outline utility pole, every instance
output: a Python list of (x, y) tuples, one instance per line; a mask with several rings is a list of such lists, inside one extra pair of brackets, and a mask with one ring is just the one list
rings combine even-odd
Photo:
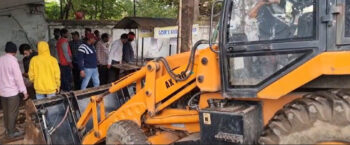
[(192, 30), (194, 19), (194, 10), (195, 0), (180, 0), (179, 9), (178, 21), (179, 23), (178, 28), (178, 52), (186, 52), (190, 50), (192, 45)]
[(105, 19), (104, 16), (104, 0), (102, 0), (101, 7), (101, 12), (100, 19)]
[(134, 17), (136, 17), (136, 0), (133, 0), (133, 5), (134, 9), (133, 13), (134, 11)]
[(60, 19), (63, 19), (63, 4), (62, 0), (60, 0)]

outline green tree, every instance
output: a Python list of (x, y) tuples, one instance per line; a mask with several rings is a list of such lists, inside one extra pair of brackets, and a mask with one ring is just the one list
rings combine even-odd
[[(61, 0), (62, 4), (63, 15), (60, 17), (60, 4), (56, 2), (46, 2), (45, 8), (48, 19), (60, 19), (58, 18), (67, 19), (74, 19), (74, 12), (80, 11), (84, 13), (86, 19), (93, 19), (97, 20), (104, 19), (109, 19), (118, 20), (126, 16), (133, 16), (133, 0)], [(177, 10), (178, 6), (176, 2), (171, 2), (171, 0), (136, 0), (136, 8), (137, 16), (146, 17), (160, 17), (177, 18)]]
[(139, 0), (137, 3), (137, 16), (146, 17), (154, 17), (171, 18), (175, 18), (177, 17), (178, 5), (175, 3), (170, 3), (164, 0)]
[(74, 16), (74, 12), (73, 11), (79, 11), (84, 12), (85, 16), (85, 19), (119, 19), (125, 16), (129, 16), (132, 12), (133, 5), (132, 1), (128, 0), (74, 0), (73, 6), (73, 10), (70, 16)]
[(54, 19), (59, 19), (60, 13), (60, 7), (58, 3), (54, 2), (46, 2), (45, 5), (45, 13), (47, 18)]
[[(107, 19), (118, 20), (126, 16), (133, 16), (133, 0), (61, 0), (62, 4), (63, 16), (60, 17), (60, 4), (56, 2), (46, 2), (45, 8), (46, 14), (49, 19), (74, 19), (75, 15), (74, 13), (78, 11), (84, 12), (85, 16), (85, 19), (89, 19), (100, 20)], [(156, 17), (177, 18), (178, 12), (179, 0), (136, 0), (136, 15), (142, 17)], [(200, 0), (199, 9), (200, 15), (203, 17), (208, 17), (210, 14), (211, 5), (216, 0)]]

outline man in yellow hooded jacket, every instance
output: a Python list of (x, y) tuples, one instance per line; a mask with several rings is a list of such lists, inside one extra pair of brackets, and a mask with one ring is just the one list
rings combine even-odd
[(40, 41), (39, 43), (38, 41), (38, 55), (32, 58), (30, 62), (29, 70), (28, 74), (29, 78), (30, 81), (34, 83), (34, 88), (36, 92), (36, 98), (38, 99), (42, 99), (46, 97), (51, 97), (55, 95), (59, 90), (61, 84), (60, 77), (60, 71), (58, 63), (56, 59), (50, 55), (50, 52), (48, 43), (44, 41)]

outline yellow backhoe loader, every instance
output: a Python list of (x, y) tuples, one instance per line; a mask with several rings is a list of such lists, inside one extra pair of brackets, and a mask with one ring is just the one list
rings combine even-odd
[[(215, 2), (213, 9), (218, 5), (222, 6), (221, 17), (218, 29), (218, 44), (213, 43), (214, 38), (197, 42), (190, 52), (180, 54), (164, 58), (158, 58), (150, 62), (138, 71), (127, 76), (113, 83), (109, 90), (99, 95), (92, 96), (90, 102), (77, 123), (77, 129), (85, 131), (81, 144), (95, 144), (99, 143), (114, 144), (178, 144), (187, 142), (205, 144), (309, 144), (339, 142), (350, 142), (350, 74), (350, 0), (226, 0)], [(118, 91), (136, 83), (136, 93), (118, 109), (106, 115), (104, 105), (104, 96)], [(92, 130), (85, 130), (87, 122), (91, 119), (93, 123)], [(199, 45), (209, 43), (209, 48), (198, 50)]]

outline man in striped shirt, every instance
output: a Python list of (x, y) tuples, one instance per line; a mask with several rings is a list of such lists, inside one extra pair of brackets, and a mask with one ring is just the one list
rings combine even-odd
[(98, 66), (99, 64), (98, 68), (100, 76), (100, 83), (103, 85), (108, 83), (108, 70), (107, 66), (108, 64), (109, 46), (109, 35), (107, 33), (103, 33), (101, 37), (101, 40), (97, 42), (96, 47), (97, 54)]
[(86, 35), (87, 41), (83, 44), (79, 46), (77, 54), (78, 65), (80, 70), (80, 75), (83, 79), (81, 87), (82, 90), (86, 89), (91, 78), (92, 78), (94, 88), (100, 85), (98, 69), (97, 68), (97, 61), (96, 50), (94, 46), (96, 39), (94, 35), (95, 34), (90, 33)]

